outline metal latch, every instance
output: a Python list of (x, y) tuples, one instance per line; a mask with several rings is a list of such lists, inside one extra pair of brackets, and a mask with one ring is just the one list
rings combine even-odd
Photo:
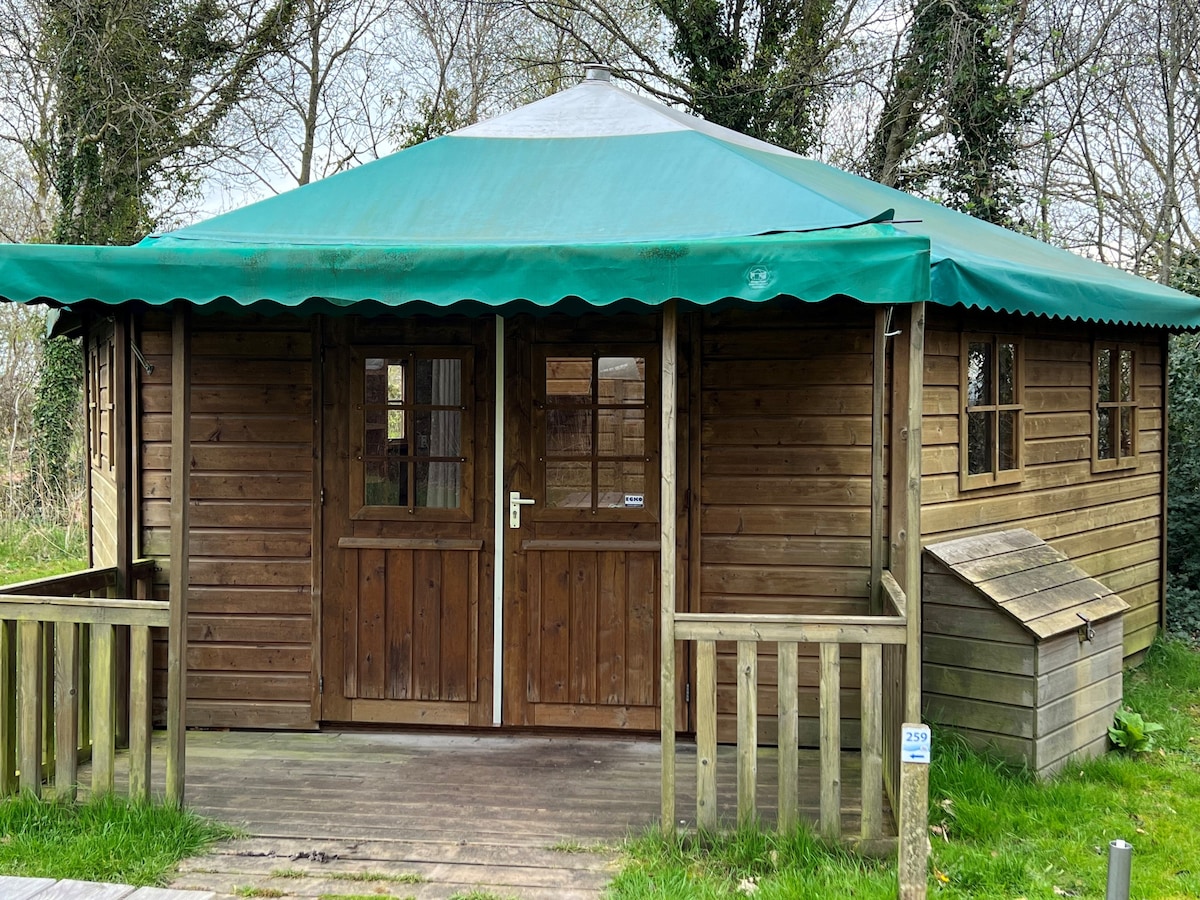
[(534, 504), (535, 500), (531, 498), (523, 498), (518, 490), (509, 492), (509, 527), (515, 529), (521, 527), (521, 506)]
[(1089, 619), (1083, 613), (1077, 613), (1077, 615), (1084, 623), (1078, 630), (1079, 643), (1090, 642), (1095, 638), (1095, 631)]

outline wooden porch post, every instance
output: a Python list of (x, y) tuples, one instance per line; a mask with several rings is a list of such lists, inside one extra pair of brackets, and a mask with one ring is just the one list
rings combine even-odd
[(677, 381), (678, 316), (676, 300), (670, 300), (663, 307), (661, 362), (661, 383), (662, 399), (660, 459), (661, 463), (660, 517), (661, 537), (660, 560), (660, 643), (661, 818), (663, 833), (673, 835), (675, 826), (675, 645), (674, 622), (676, 591), (676, 515), (677, 419), (676, 415)]
[(882, 579), (886, 549), (885, 490), (885, 447), (883, 427), (886, 395), (887, 308), (877, 307), (874, 318), (872, 388), (870, 520), (870, 611), (874, 614), (882, 614), (884, 610)]
[[(129, 311), (121, 309), (115, 314), (112, 392), (113, 415), (112, 419), (116, 496), (115, 577), (114, 597), (133, 599), (131, 574), (134, 538), (131, 480), (133, 476), (133, 411), (132, 344)], [(115, 647), (118, 663), (114, 672), (114, 730), (115, 746), (119, 748), (128, 746), (130, 727), (129, 681), (126, 661), (129, 657), (128, 629), (118, 629), (115, 636)]]
[(187, 602), (189, 572), (190, 436), (190, 403), (191, 345), (187, 306), (179, 302), (174, 311), (172, 333), (171, 444), (170, 557), (169, 588), (170, 622), (168, 636), (166, 793), (168, 802), (178, 807), (183, 806), (185, 793)]
[[(895, 348), (891, 498), (891, 567), (906, 597), (907, 637), (905, 647), (905, 685), (904, 722), (921, 723), (921, 489), (923, 384), (925, 303), (915, 303), (908, 307), (907, 321), (900, 324), (903, 334)], [(898, 881), (900, 900), (922, 900), (926, 896), (928, 857), (928, 763), (900, 762)], [(901, 735), (887, 735), (887, 741), (898, 741)]]

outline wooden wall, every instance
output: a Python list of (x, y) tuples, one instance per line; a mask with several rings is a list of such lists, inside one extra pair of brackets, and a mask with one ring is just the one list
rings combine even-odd
[(93, 566), (116, 565), (117, 543), (117, 494), (114, 439), (114, 327), (111, 320), (102, 320), (93, 324), (87, 336), (85, 370), (86, 376), (88, 489), (90, 505), (90, 559)]
[[(311, 728), (312, 602), (313, 411), (312, 406), (313, 341), (310, 322), (284, 316), (237, 320), (237, 330), (229, 330), (227, 320), (195, 316), (193, 323), (190, 615), (188, 625), (188, 725), (281, 728)], [(163, 314), (147, 314), (140, 345), (154, 372), (139, 372), (142, 419), (142, 552), (161, 560), (157, 592), (165, 598), (168, 573), (170, 477), (170, 322)], [(157, 664), (165, 664), (164, 647)]]
[[(1031, 530), (1126, 600), (1131, 608), (1125, 617), (1124, 653), (1128, 657), (1147, 648), (1156, 634), (1161, 612), (1161, 591), (1164, 387), (1163, 338), (1150, 330), (1085, 325), (928, 306), (923, 433), (922, 531), (924, 544), (1019, 526)], [(959, 360), (962, 331), (1023, 335), (1025, 356), (1024, 477), (1018, 484), (963, 491), (959, 482)], [(1138, 352), (1138, 419), (1140, 458), (1136, 468), (1093, 474), (1091, 465), (1093, 340), (1134, 341)]]
[[(873, 312), (856, 303), (795, 304), (759, 307), (703, 315), (699, 391), (700, 425), (699, 472), (693, 473), (693, 490), (699, 493), (700, 560), (699, 611), (721, 613), (865, 614), (868, 610)], [(800, 738), (804, 745), (818, 745), (817, 648), (801, 649)], [(720, 644), (718, 660), (718, 736), (724, 742), (735, 737), (734, 647)], [(859, 739), (858, 648), (843, 647), (843, 743), (855, 747)], [(763, 645), (759, 662), (761, 737), (775, 741), (776, 657), (774, 645)]]

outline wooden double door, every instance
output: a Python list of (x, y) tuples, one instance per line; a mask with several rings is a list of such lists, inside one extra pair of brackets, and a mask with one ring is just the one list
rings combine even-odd
[[(659, 336), (656, 317), (574, 319), (421, 318), (398, 320), (343, 319), (327, 322), (322, 337), (320, 658), (316, 702), (322, 721), (390, 724), (554, 726), (653, 730), (658, 721), (658, 459)], [(499, 485), (496, 476), (498, 437), (503, 445)]]

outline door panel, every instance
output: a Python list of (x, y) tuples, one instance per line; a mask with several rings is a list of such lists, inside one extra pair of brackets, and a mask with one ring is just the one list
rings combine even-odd
[(494, 403), (491, 320), (352, 320), (328, 323), (325, 343), (323, 449), (322, 681), (321, 712), (324, 721), (472, 725), (491, 724), (492, 458), (476, 449), (490, 447)]
[(515, 724), (652, 730), (658, 723), (659, 471), (659, 345), (657, 317), (623, 316), (566, 321), (521, 319), (508, 323), (506, 489), (534, 502), (522, 508), (520, 527), (506, 529), (505, 721)]

